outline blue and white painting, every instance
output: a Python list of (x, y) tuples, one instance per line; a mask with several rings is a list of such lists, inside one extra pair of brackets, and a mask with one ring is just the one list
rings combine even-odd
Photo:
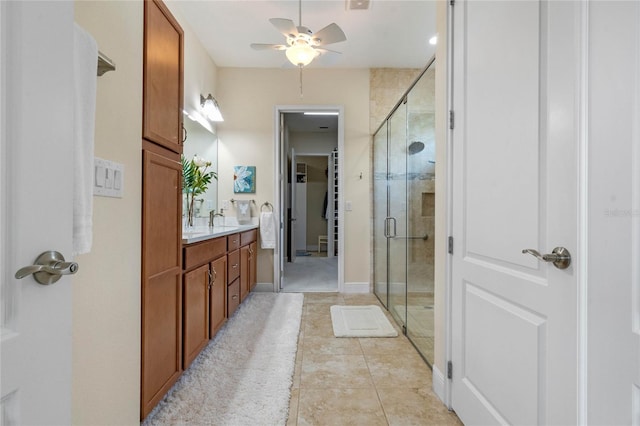
[(234, 166), (234, 193), (255, 193), (255, 182), (256, 166)]

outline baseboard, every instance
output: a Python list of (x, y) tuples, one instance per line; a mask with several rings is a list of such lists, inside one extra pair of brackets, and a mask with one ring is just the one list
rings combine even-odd
[(443, 403), (445, 403), (445, 377), (443, 373), (433, 364), (432, 371), (432, 387), (434, 392)]
[(274, 292), (274, 284), (272, 283), (257, 283), (256, 286), (253, 291), (258, 292)]
[(344, 293), (370, 293), (370, 284), (367, 282), (351, 282), (349, 283), (345, 283), (344, 286)]

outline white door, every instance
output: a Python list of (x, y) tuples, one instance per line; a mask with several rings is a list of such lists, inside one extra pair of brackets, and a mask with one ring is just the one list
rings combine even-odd
[[(576, 99), (580, 80), (578, 39), (580, 19), (580, 2), (496, 1), (459, 1), (453, 6), (453, 105), (455, 124), (452, 132), (453, 170), (452, 226), (454, 241), (452, 264), (452, 406), (465, 424), (575, 424), (577, 420), (577, 273), (579, 267), (578, 222), (578, 135), (579, 110)], [(522, 249), (535, 249), (545, 255), (556, 247), (566, 247), (574, 260), (566, 270), (522, 253)]]
[(5, 425), (20, 424), (62, 425), (71, 423), (71, 279), (65, 276), (55, 284), (46, 286), (37, 283), (31, 275), (18, 281), (13, 276), (19, 268), (32, 264), (43, 251), (58, 250), (70, 261), (72, 228), (72, 151), (73, 123), (72, 92), (73, 2), (4, 2), (0, 3), (0, 100), (0, 140), (2, 173), (0, 177), (0, 283), (2, 287), (1, 310), (1, 423)]
[(296, 227), (297, 217), (296, 208), (297, 204), (296, 189), (297, 186), (296, 181), (296, 158), (295, 149), (291, 147), (291, 160), (290, 205), (290, 215), (289, 219), (290, 227), (289, 239), (290, 259), (292, 263), (296, 261)]
[(589, 106), (586, 118), (588, 133), (588, 267), (585, 274), (588, 279), (586, 298), (587, 328), (585, 367), (587, 373), (586, 408), (583, 414), (587, 424), (640, 425), (640, 1), (592, 1), (587, 4), (589, 35), (588, 55), (585, 61), (588, 78), (585, 88)]

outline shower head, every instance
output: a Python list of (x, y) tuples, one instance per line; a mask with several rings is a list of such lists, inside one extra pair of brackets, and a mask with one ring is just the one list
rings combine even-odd
[(408, 151), (409, 155), (413, 155), (418, 153), (422, 151), (423, 150), (425, 146), (423, 142), (419, 141), (412, 141), (408, 147)]

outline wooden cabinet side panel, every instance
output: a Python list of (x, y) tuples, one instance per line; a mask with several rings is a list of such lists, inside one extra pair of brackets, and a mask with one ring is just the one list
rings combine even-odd
[(181, 322), (182, 313), (181, 280), (181, 273), (179, 269), (174, 268), (163, 273), (143, 281), (143, 288), (141, 368), (141, 418), (145, 417), (178, 379), (182, 371), (181, 346), (182, 337)]
[(182, 169), (180, 163), (145, 150), (143, 154), (143, 225), (143, 263), (145, 276), (149, 277), (175, 267), (181, 268), (181, 228), (180, 224), (181, 212), (181, 181)]
[(183, 303), (183, 351), (184, 355), (183, 368), (187, 369), (188, 367), (206, 345), (209, 339), (209, 283), (210, 275), (209, 264), (204, 265), (184, 274)]
[(176, 152), (182, 152), (182, 121), (183, 99), (183, 30), (163, 3), (158, 0), (145, 0), (144, 5), (144, 21), (143, 106), (143, 138), (150, 140)]
[(176, 381), (182, 370), (182, 310), (181, 231), (180, 227), (181, 207), (180, 181), (181, 177), (181, 166), (179, 162), (143, 149), (142, 204), (142, 308), (141, 327), (142, 331), (141, 352), (141, 417), (145, 417)]
[(227, 257), (224, 256), (211, 263), (211, 272), (214, 278), (210, 293), (210, 338), (213, 338), (218, 331), (226, 321), (227, 315)]

